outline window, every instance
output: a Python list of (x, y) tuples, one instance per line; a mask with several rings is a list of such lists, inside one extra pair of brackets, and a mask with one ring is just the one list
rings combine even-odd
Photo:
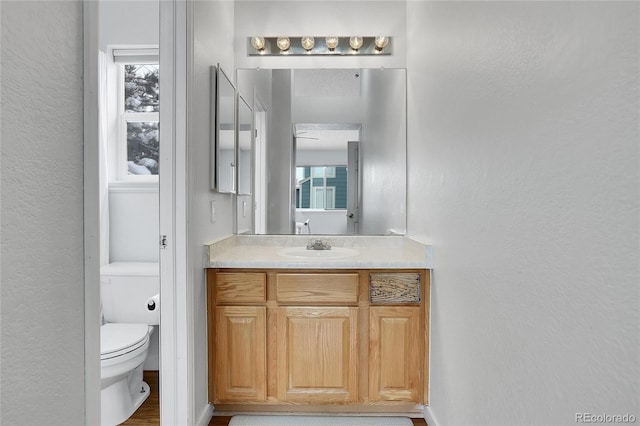
[(118, 144), (120, 153), (122, 174), (128, 176), (158, 175), (159, 167), (159, 68), (157, 63), (120, 63), (119, 67), (120, 79), (119, 91), (120, 95), (118, 104), (119, 112), (119, 133)]
[(301, 209), (319, 209), (323, 210), (334, 209), (346, 209), (347, 197), (347, 168), (344, 166), (316, 166), (312, 167), (296, 167), (296, 208)]
[(335, 187), (313, 187), (314, 195), (312, 199), (310, 208), (315, 209), (335, 209)]

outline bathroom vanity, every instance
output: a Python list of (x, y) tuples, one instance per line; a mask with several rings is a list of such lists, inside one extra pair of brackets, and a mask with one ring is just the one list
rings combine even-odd
[(430, 260), (427, 247), (403, 237), (330, 237), (332, 250), (306, 250), (307, 238), (295, 237), (235, 236), (208, 247), (207, 293), (208, 299), (209, 399), (219, 411), (417, 412), (428, 401), (429, 275)]

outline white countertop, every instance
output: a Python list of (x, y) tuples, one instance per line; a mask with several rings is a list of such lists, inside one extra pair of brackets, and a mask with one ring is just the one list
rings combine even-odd
[[(411, 268), (432, 269), (431, 246), (425, 245), (403, 236), (349, 236), (267, 235), (236, 235), (205, 245), (205, 268), (245, 268), (330, 269), (407, 269)], [(319, 257), (293, 256), (284, 254), (293, 246), (304, 250), (307, 244), (319, 238), (338, 250), (325, 253), (313, 253)], [(352, 249), (348, 256), (339, 257), (342, 248)]]

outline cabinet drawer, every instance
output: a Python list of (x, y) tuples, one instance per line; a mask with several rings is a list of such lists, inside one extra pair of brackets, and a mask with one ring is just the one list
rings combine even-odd
[(226, 304), (231, 303), (235, 304), (242, 303), (264, 303), (266, 300), (266, 273), (216, 273), (215, 290), (216, 303), (221, 304)]
[(276, 276), (276, 300), (280, 304), (356, 304), (358, 300), (358, 273), (330, 274), (311, 274), (283, 273)]
[(369, 297), (371, 304), (419, 304), (421, 301), (421, 278), (419, 273), (370, 273)]

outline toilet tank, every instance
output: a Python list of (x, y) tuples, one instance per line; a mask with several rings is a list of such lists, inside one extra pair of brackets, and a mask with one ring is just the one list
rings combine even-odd
[(160, 290), (159, 275), (159, 263), (135, 262), (115, 262), (101, 267), (100, 292), (104, 322), (131, 323), (142, 323), (152, 325), (159, 325), (159, 306), (153, 311), (147, 310), (147, 301), (152, 297), (158, 294)]

